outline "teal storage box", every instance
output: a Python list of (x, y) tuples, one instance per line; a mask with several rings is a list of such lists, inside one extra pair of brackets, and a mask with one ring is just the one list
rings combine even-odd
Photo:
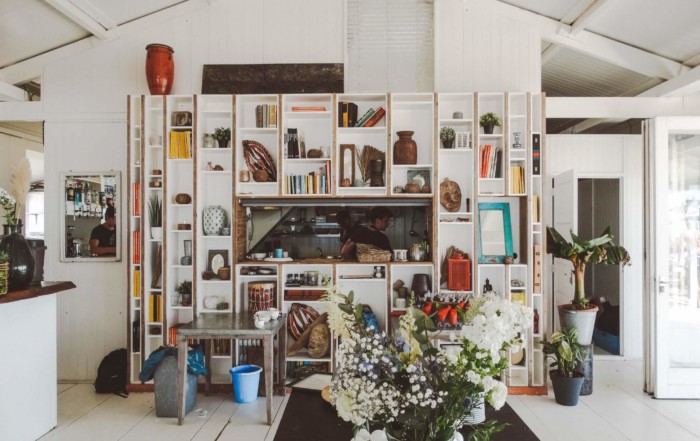
[(603, 331), (596, 327), (593, 333), (593, 341), (595, 345), (615, 355), (620, 355), (620, 340), (619, 336)]
[[(159, 362), (154, 374), (155, 388), (155, 401), (156, 415), (159, 417), (177, 417), (178, 406), (177, 393), (177, 358), (174, 356), (166, 356)], [(185, 387), (185, 415), (193, 409), (196, 404), (197, 388), (197, 376), (189, 373), (188, 372)]]

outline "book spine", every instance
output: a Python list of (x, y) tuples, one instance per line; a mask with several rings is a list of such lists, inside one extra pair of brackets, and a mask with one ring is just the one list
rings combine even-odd
[(370, 119), (368, 119), (363, 126), (364, 127), (372, 127), (374, 126), (382, 119), (386, 112), (384, 108), (380, 106)]
[(370, 119), (373, 114), (374, 116), (375, 110), (371, 108), (367, 110), (357, 122), (354, 126), (357, 127), (362, 127), (365, 122)]
[(276, 105), (271, 105), (270, 108), (269, 123), (269, 127), (274, 128), (278, 127), (277, 126), (277, 120), (278, 106)]
[(255, 112), (256, 118), (256, 128), (262, 128), (263, 126), (263, 110), (262, 105), (257, 105), (256, 108), (256, 114)]
[(358, 108), (357, 104), (351, 102), (351, 103), (348, 104), (348, 125), (345, 127), (354, 127), (357, 121), (358, 117)]
[(541, 172), (540, 170), (541, 162), (540, 152), (541, 154), (540, 134), (536, 133), (532, 135), (532, 146), (533, 150), (532, 155), (533, 155), (532, 160), (532, 172), (534, 176), (539, 176)]

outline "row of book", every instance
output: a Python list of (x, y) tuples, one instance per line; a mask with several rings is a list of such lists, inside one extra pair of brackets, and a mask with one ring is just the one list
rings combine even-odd
[(277, 127), (278, 113), (278, 109), (277, 105), (262, 104), (256, 106), (256, 128), (273, 128)]
[(381, 106), (375, 109), (371, 108), (367, 110), (359, 120), (355, 123), (354, 127), (373, 127), (384, 117), (385, 113), (385, 109)]
[(525, 178), (525, 171), (524, 167), (514, 165), (510, 165), (510, 194), (522, 194), (526, 193)]
[(133, 191), (132, 198), (133, 203), (132, 210), (132, 216), (141, 216), (141, 189), (140, 182), (135, 182), (132, 186), (132, 193)]
[(177, 324), (170, 326), (168, 329), (168, 344), (171, 345), (176, 345), (177, 343), (177, 332), (178, 328), (182, 326), (182, 324)]
[(141, 273), (140, 269), (134, 269), (132, 272), (132, 296), (135, 298), (140, 298), (141, 296)]
[(192, 144), (191, 140), (192, 136), (192, 131), (170, 131), (169, 158), (172, 159), (187, 159), (192, 158)]
[(384, 117), (386, 110), (381, 106), (374, 108), (370, 108), (358, 118), (358, 105), (352, 102), (342, 101), (338, 103), (338, 127), (372, 127)]
[(162, 322), (162, 295), (159, 293), (153, 293), (149, 295), (148, 318), (149, 322), (154, 323), (158, 323)]
[(306, 175), (287, 175), (285, 178), (285, 194), (331, 194), (330, 181), (327, 174), (323, 174), (312, 172)]
[(501, 178), (502, 151), (500, 147), (490, 145), (480, 145), (480, 169), (479, 178)]
[(141, 265), (141, 244), (140, 231), (132, 231), (132, 261), (134, 265)]

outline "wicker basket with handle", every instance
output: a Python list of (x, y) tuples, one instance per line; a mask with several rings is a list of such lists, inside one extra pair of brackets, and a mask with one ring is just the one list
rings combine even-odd
[(377, 247), (373, 245), (367, 244), (363, 244), (359, 243), (356, 245), (357, 251), (358, 261), (363, 263), (372, 262), (386, 262), (391, 260), (391, 252)]

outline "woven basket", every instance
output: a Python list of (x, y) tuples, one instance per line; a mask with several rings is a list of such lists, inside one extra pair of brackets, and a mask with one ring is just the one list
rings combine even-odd
[(4, 295), (8, 292), (8, 288), (9, 266), (9, 261), (4, 263), (0, 264), (0, 295)]
[(377, 247), (373, 245), (359, 243), (356, 245), (357, 249), (358, 262), (386, 262), (391, 260), (391, 252)]

